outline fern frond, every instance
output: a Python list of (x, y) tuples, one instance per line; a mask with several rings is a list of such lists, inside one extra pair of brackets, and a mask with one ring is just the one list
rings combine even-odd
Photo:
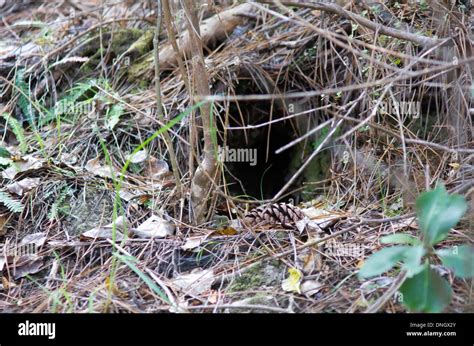
[(14, 199), (10, 194), (5, 191), (0, 190), (0, 203), (4, 204), (10, 211), (16, 213), (20, 213), (23, 211), (24, 207), (21, 201)]
[(66, 188), (61, 189), (59, 196), (57, 197), (55, 201), (51, 206), (51, 208), (48, 214), (48, 218), (51, 222), (52, 221), (58, 218), (60, 209), (66, 197), (66, 196), (71, 195), (73, 194), (73, 190), (68, 186), (64, 187)]
[(18, 104), (23, 114), (31, 126), (33, 126), (33, 122), (35, 117), (34, 111), (32, 105), (30, 101), (31, 99), (31, 94), (30, 89), (28, 85), (24, 80), (24, 69), (18, 69), (15, 79), (15, 86), (20, 90), (18, 100)]
[(7, 167), (13, 164), (13, 160), (12, 160), (9, 158), (0, 157), (0, 166), (7, 166)]
[(120, 119), (124, 112), (124, 108), (123, 105), (119, 104), (112, 105), (112, 106), (107, 114), (106, 127), (111, 130), (119, 123)]
[(69, 90), (66, 96), (65, 96), (60, 100), (68, 103), (73, 102), (74, 102), (81, 98), (86, 92), (94, 88), (96, 88), (96, 80), (95, 82), (94, 78), (83, 83), (77, 83), (77, 85)]
[(23, 127), (22, 126), (18, 120), (11, 116), (7, 113), (2, 113), (2, 117), (6, 120), (8, 127), (9, 125), (16, 138), (19, 141), (20, 145), (20, 149), (22, 153), (26, 153), (28, 151), (28, 147), (25, 136)]
[[(95, 80), (91, 79), (86, 82), (82, 83), (78, 83), (65, 94), (57, 103), (54, 108), (52, 114), (56, 116), (65, 115), (69, 115), (75, 112), (70, 110), (75, 109), (79, 100), (87, 93), (91, 91), (95, 93)], [(47, 121), (54, 119), (52, 118)]]

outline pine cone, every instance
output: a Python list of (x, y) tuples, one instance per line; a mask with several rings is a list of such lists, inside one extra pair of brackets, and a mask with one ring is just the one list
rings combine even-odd
[(294, 206), (290, 204), (282, 203), (269, 204), (271, 205), (262, 206), (252, 209), (245, 217), (244, 222), (250, 225), (279, 224), (285, 228), (294, 228), (296, 223), (304, 218), (304, 215), (299, 208)]

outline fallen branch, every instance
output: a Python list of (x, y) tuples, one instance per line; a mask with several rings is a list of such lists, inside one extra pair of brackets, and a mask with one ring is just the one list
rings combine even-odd
[[(246, 16), (250, 16), (253, 8), (252, 3), (245, 3), (215, 15), (207, 19), (199, 26), (200, 38), (203, 46), (207, 46), (214, 42), (223, 40), (229, 35), (230, 35), (237, 26), (242, 23)], [(163, 69), (176, 67), (178, 63), (177, 56), (171, 42), (169, 42), (161, 48), (159, 57), (162, 70)], [(179, 45), (181, 57), (190, 56), (192, 51), (192, 42), (194, 35), (187, 29), (177, 41), (177, 47)]]
[[(155, 90), (157, 105), (157, 114), (158, 118), (161, 122), (165, 122), (164, 116), (160, 82), (160, 70), (159, 45), (159, 37), (162, 27), (162, 7), (161, 0), (157, 0), (157, 23), (155, 29), (155, 33), (153, 41), (154, 49), (155, 71)], [(162, 135), (166, 146), (168, 150), (170, 160), (175, 180), (175, 184), (179, 198), (182, 196), (182, 188), (180, 178), (180, 172), (178, 163), (173, 145), (173, 142), (168, 132), (169, 131), (164, 131)]]
[(353, 21), (379, 34), (381, 34), (412, 42), (420, 45), (424, 47), (430, 47), (440, 42), (440, 40), (421, 35), (408, 32), (396, 29), (382, 25), (382, 24), (373, 22), (368, 19), (345, 9), (335, 3), (328, 2), (312, 3), (304, 3), (285, 1), (278, 1), (260, 0), (261, 3), (272, 3), (281, 4), (285, 6), (302, 7), (332, 13)]

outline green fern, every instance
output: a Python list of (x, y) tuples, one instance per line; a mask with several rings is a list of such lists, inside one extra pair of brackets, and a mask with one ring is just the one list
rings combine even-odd
[(18, 92), (19, 95), (18, 100), (18, 104), (23, 114), (31, 126), (33, 126), (33, 121), (35, 117), (34, 111), (32, 105), (30, 101), (31, 97), (30, 89), (28, 85), (24, 80), (24, 69), (18, 69), (15, 80), (15, 86), (22, 92)]
[(120, 118), (123, 114), (124, 113), (124, 109), (123, 105), (119, 104), (115, 104), (111, 106), (106, 115), (106, 127), (111, 130), (117, 125), (120, 120)]
[(19, 201), (13, 198), (8, 192), (0, 190), (0, 203), (4, 204), (10, 211), (16, 213), (20, 213), (22, 212), (24, 208), (23, 204)]
[(12, 165), (14, 161), (9, 158), (0, 157), (0, 169), (6, 168)]
[(52, 205), (50, 210), (48, 214), (48, 218), (51, 222), (52, 221), (58, 218), (61, 207), (65, 199), (69, 194), (70, 197), (73, 193), (73, 191), (70, 187), (66, 186), (67, 187), (62, 188), (59, 195), (56, 199), (55, 201)]
[(7, 168), (13, 164), (13, 160), (11, 158), (12, 154), (5, 148), (4, 147), (0, 147), (0, 170)]
[(22, 126), (18, 120), (6, 113), (2, 113), (2, 116), (10, 127), (16, 138), (19, 141), (20, 145), (20, 149), (22, 153), (26, 153), (28, 151), (28, 147), (25, 136), (23, 127)]
[(62, 99), (66, 102), (75, 102), (79, 99), (87, 92), (95, 88), (96, 83), (97, 83), (95, 79), (91, 79), (83, 83), (77, 83), (77, 85), (68, 91), (68, 94)]
[[(75, 109), (71, 109), (71, 106), (78, 106), (79, 100), (84, 98), (91, 93), (95, 95), (97, 91), (95, 86), (96, 84), (96, 80), (92, 79), (82, 83), (78, 83), (65, 94), (49, 112), (49, 115), (47, 119), (45, 119), (44, 123), (47, 123), (55, 119), (59, 116), (64, 115), (77, 115)], [(87, 104), (87, 100), (81, 103)]]

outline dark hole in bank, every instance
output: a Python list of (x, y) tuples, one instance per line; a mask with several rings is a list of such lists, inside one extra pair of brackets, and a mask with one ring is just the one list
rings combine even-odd
[[(250, 196), (259, 199), (270, 199), (282, 188), (291, 176), (289, 169), (290, 163), (292, 159), (291, 150), (286, 150), (279, 154), (274, 152), (295, 138), (295, 132), (289, 120), (274, 123), (270, 126), (264, 126), (252, 129), (239, 129), (227, 130), (227, 137), (224, 144), (223, 139), (223, 133), (221, 124), (220, 156), (225, 165), (225, 176), (229, 191), (234, 196)], [(238, 127), (261, 124), (270, 121), (270, 112), (272, 107), (270, 102), (242, 102), (230, 105), (229, 120), (229, 127)], [(273, 120), (284, 113), (273, 104)]]

